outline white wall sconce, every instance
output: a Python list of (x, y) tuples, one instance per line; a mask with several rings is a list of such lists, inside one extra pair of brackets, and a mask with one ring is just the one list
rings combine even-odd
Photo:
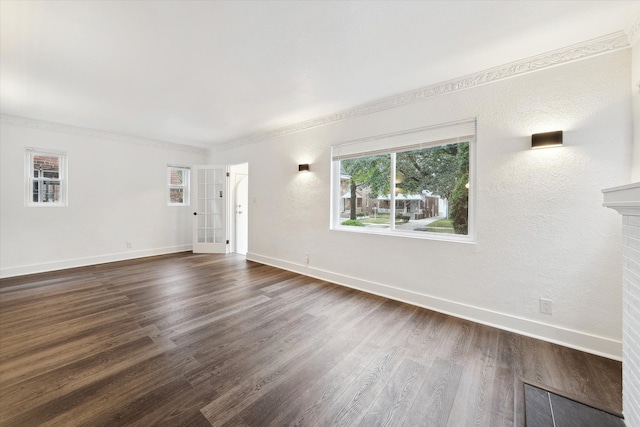
[(309, 164), (299, 164), (298, 167), (298, 171), (301, 172), (309, 172), (310, 170)]
[(544, 148), (562, 146), (563, 144), (563, 130), (555, 131), (543, 133), (533, 134), (531, 139), (532, 149)]

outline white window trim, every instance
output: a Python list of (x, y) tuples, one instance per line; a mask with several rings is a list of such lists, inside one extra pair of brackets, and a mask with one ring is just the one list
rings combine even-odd
[[(171, 164), (167, 164), (167, 206), (190, 206), (190, 189), (191, 167), (187, 166)], [(181, 185), (171, 185), (171, 173), (172, 169), (181, 169), (187, 171), (186, 178), (186, 182)], [(170, 193), (170, 189), (183, 189), (183, 203), (171, 202)]]
[[(476, 243), (476, 160), (477, 122), (475, 118), (387, 134), (375, 136), (344, 142), (331, 147), (331, 189), (330, 212), (330, 230), (347, 232), (422, 239), (466, 243)], [(362, 156), (353, 153), (364, 152), (366, 156), (386, 153), (391, 154), (391, 170), (395, 172), (395, 156), (394, 145), (400, 145), (404, 147), (403, 151), (408, 148), (417, 149), (445, 145), (460, 142), (469, 142), (469, 178), (468, 211), (468, 235), (422, 232), (416, 232), (393, 229), (379, 229), (371, 227), (342, 226), (340, 215), (340, 207), (335, 194), (340, 194), (340, 160)], [(395, 192), (390, 190), (390, 218), (395, 218)], [(465, 134), (455, 135), (455, 128), (464, 129), (470, 127), (472, 122), (473, 134), (471, 138)], [(421, 140), (421, 135), (427, 135), (427, 142), (411, 144), (416, 138)], [(372, 143), (377, 146), (373, 149), (360, 150), (360, 147), (367, 147)], [(390, 188), (394, 188), (394, 172), (390, 177), (391, 181)], [(453, 129), (453, 136), (446, 131), (447, 126)], [(445, 131), (440, 133), (444, 127)]]
[[(25, 206), (30, 207), (68, 207), (68, 155), (66, 151), (51, 150), (28, 147), (25, 150)], [(57, 179), (60, 183), (61, 199), (59, 202), (34, 202), (32, 198), (33, 196), (33, 183), (34, 179), (33, 166), (33, 157), (38, 155), (45, 156), (54, 156), (59, 157), (59, 178)], [(37, 179), (42, 181), (42, 176)], [(47, 179), (51, 181), (56, 179)]]

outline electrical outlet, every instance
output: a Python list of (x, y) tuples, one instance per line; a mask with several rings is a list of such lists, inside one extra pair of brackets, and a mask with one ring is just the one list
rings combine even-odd
[(132, 242), (130, 241), (126, 241), (126, 245), (127, 249), (131, 249), (132, 247)]
[(308, 267), (310, 260), (310, 256), (309, 254), (305, 254), (305, 265), (307, 265)]
[(540, 307), (540, 313), (552, 315), (552, 307), (553, 301), (550, 299), (542, 298), (541, 297), (539, 301)]

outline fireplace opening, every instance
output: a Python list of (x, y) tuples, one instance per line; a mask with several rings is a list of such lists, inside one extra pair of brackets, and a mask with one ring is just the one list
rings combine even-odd
[(589, 427), (626, 427), (623, 418), (619, 415), (569, 398), (545, 389), (524, 383), (524, 401), (525, 423), (526, 427), (558, 427), (562, 426)]

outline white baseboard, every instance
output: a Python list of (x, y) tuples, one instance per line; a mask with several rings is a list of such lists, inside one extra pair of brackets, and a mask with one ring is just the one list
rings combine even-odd
[(192, 244), (169, 247), (158, 248), (135, 251), (131, 251), (113, 254), (66, 260), (52, 262), (0, 269), (0, 278), (5, 278), (31, 274), (74, 268), (126, 260), (188, 251), (192, 250)]
[(619, 361), (622, 360), (622, 342), (616, 340), (569, 329), (461, 303), (365, 280), (299, 264), (273, 258), (253, 253), (247, 253), (247, 260), (253, 261), (294, 272), (406, 303), (436, 311), (445, 314), (538, 339)]

